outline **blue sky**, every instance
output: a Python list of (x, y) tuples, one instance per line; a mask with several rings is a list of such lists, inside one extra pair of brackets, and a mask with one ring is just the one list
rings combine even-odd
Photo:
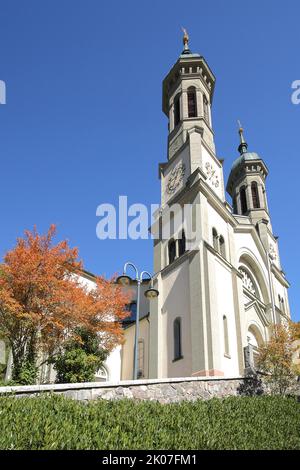
[(225, 159), (225, 179), (238, 152), (237, 118), (242, 120), (250, 150), (259, 152), (270, 169), (267, 188), (274, 232), (279, 237), (282, 265), (291, 283), (290, 296), (293, 318), (300, 318), (298, 234), (300, 230), (298, 210), (300, 160), (298, 146), (299, 139), (300, 107), (291, 103), (291, 83), (300, 78), (298, 45), (300, 6), (298, 1), (287, 0), (282, 4), (270, 0), (256, 1), (217, 0), (213, 2), (168, 0), (162, 1), (99, 1), (94, 0), (6, 1), (0, 0), (0, 78), (7, 84), (7, 104), (0, 107), (0, 152), (1, 170), (0, 203), (1, 224), (0, 255), (14, 245), (16, 237), (35, 224), (39, 231), (45, 231), (51, 223), (57, 223), (59, 238), (68, 238), (71, 244), (79, 247), (86, 269), (109, 276), (120, 269), (125, 261), (132, 260), (142, 268), (152, 270), (152, 241), (101, 241), (96, 238), (96, 207), (103, 202), (116, 203), (119, 195), (128, 194), (129, 202), (158, 203), (160, 190), (156, 166), (166, 159), (167, 121), (161, 110), (161, 81), (182, 51), (181, 24), (189, 30), (191, 49), (204, 55), (217, 78), (213, 109), (213, 121), (218, 156)]

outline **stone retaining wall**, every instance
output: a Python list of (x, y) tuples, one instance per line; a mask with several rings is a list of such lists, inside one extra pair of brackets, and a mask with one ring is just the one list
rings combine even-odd
[(0, 396), (7, 395), (13, 395), (17, 397), (26, 396), (35, 396), (47, 393), (61, 394), (72, 399), (83, 400), (92, 400), (100, 398), (111, 400), (117, 400), (126, 398), (140, 400), (155, 400), (161, 403), (171, 403), (185, 400), (192, 401), (199, 399), (208, 399), (214, 397), (223, 397), (239, 394), (240, 387), (244, 386), (246, 379), (240, 377), (236, 378), (212, 377), (214, 378), (192, 377), (186, 378), (162, 379), (127, 381), (123, 381), (116, 383), (103, 382), (71, 384), (55, 384), (28, 386), (6, 387), (0, 387)]

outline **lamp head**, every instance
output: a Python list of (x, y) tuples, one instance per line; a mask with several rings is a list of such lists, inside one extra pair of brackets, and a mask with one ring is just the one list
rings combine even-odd
[(130, 285), (132, 280), (131, 277), (125, 274), (121, 274), (123, 275), (117, 277), (116, 282), (118, 284), (124, 286), (128, 286)]
[(147, 299), (154, 299), (158, 297), (159, 296), (159, 292), (158, 290), (153, 288), (154, 287), (150, 287), (150, 288), (146, 290), (144, 294)]

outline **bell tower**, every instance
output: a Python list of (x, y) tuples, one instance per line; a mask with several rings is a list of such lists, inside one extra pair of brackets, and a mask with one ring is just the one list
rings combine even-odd
[[(215, 84), (215, 77), (203, 56), (190, 51), (188, 33), (184, 30), (183, 43), (184, 47), (178, 59), (163, 81), (162, 98), (162, 109), (168, 120), (167, 155), (165, 161), (159, 165), (159, 175), (161, 182), (161, 203), (155, 223), (155, 231), (161, 235), (154, 237), (154, 272), (158, 273), (156, 280), (160, 296), (151, 303), (149, 345), (150, 354), (149, 371), (151, 377), (169, 377), (199, 375), (216, 375), (221, 369), (205, 347), (212, 341), (207, 322), (212, 321), (206, 307), (210, 303), (206, 283), (208, 276), (208, 267), (205, 263), (206, 247), (210, 238), (213, 222), (212, 217), (218, 220), (220, 216), (218, 210), (229, 215), (229, 209), (226, 202), (223, 173), (223, 161), (216, 156), (211, 110)], [(220, 246), (224, 241), (224, 237), (220, 236)], [(219, 341), (216, 333), (213, 341)], [(211, 308), (214, 316), (217, 309)], [(224, 235), (227, 226), (224, 222)]]
[(179, 58), (166, 77), (163, 82), (163, 111), (169, 119), (168, 158), (171, 159), (175, 153), (186, 140), (188, 131), (197, 126), (201, 128), (203, 139), (214, 153), (215, 150), (212, 127), (211, 107), (215, 83), (215, 78), (204, 58), (198, 54), (193, 54), (189, 48), (189, 37), (185, 29), (184, 31), (183, 42), (184, 48)]
[(168, 119), (168, 130), (167, 163), (160, 164), (160, 175), (162, 183), (161, 192), (162, 196), (161, 201), (162, 207), (171, 201), (172, 197), (186, 184), (189, 178), (196, 170), (200, 170), (204, 178), (221, 200), (225, 201), (225, 193), (223, 181), (223, 174), (222, 161), (216, 158), (211, 109), (215, 84), (215, 77), (203, 56), (192, 52), (189, 47), (189, 36), (184, 29), (183, 43), (184, 47), (180, 56), (163, 81), (162, 100), (162, 109)]
[(271, 220), (268, 205), (266, 187), (266, 179), (268, 175), (268, 169), (264, 161), (257, 153), (248, 151), (248, 145), (244, 137), (244, 131), (239, 122), (239, 129), (240, 143), (238, 149), (240, 155), (233, 163), (227, 184), (226, 189), (232, 198), (233, 214), (237, 216), (244, 216), (249, 218), (252, 225), (254, 225), (266, 251), (271, 254), (274, 263), (281, 269), (280, 265), (279, 252), (277, 238), (273, 235)]
[(238, 148), (240, 155), (233, 163), (226, 188), (231, 197), (233, 202), (233, 212), (237, 215), (248, 216), (251, 220), (252, 224), (255, 225), (262, 220), (266, 221), (270, 230), (272, 230), (270, 220), (265, 186), (268, 170), (264, 162), (257, 153), (252, 152), (248, 152), (248, 145), (244, 137), (244, 129), (240, 126), (239, 130), (240, 140), (240, 144)]

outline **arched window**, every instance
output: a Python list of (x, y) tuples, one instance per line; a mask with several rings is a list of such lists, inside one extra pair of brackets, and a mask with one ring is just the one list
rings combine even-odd
[(220, 253), (225, 259), (226, 255), (225, 246), (225, 241), (222, 235), (221, 237), (220, 235), (219, 240), (220, 249)]
[(197, 108), (196, 95), (196, 91), (194, 87), (189, 87), (187, 92), (188, 108), (188, 117), (196, 117), (197, 115)]
[(247, 207), (246, 190), (245, 186), (242, 186), (240, 189), (240, 194), (241, 208), (242, 214), (243, 214), (247, 213), (248, 209)]
[(251, 185), (252, 200), (253, 204), (253, 208), (256, 209), (260, 208), (260, 203), (259, 198), (258, 187), (257, 182), (252, 182)]
[(283, 297), (282, 298), (279, 294), (278, 296), (279, 302), (279, 307), (282, 312), (285, 313), (285, 305)]
[(213, 246), (216, 251), (218, 251), (219, 246), (218, 245), (218, 236), (217, 232), (215, 228), (212, 229), (213, 242)]
[(207, 121), (208, 125), (210, 121), (209, 120), (209, 106), (208, 101), (205, 95), (203, 95), (203, 111), (204, 119)]
[(175, 127), (179, 124), (180, 120), (180, 97), (181, 96), (177, 95), (174, 100), (174, 125)]
[(95, 374), (95, 379), (97, 382), (108, 381), (109, 379), (109, 374), (107, 368), (103, 366), (101, 366), (101, 367)]
[(180, 256), (184, 254), (186, 250), (186, 241), (184, 229), (181, 233), (181, 236), (178, 241), (179, 255)]
[(254, 277), (250, 271), (244, 266), (239, 266), (239, 271), (242, 276), (242, 281), (244, 289), (245, 288), (249, 291), (255, 296), (259, 298), (261, 298), (261, 294), (259, 288), (258, 289), (258, 284), (254, 278)]
[(168, 250), (169, 264), (173, 262), (175, 260), (176, 256), (176, 244), (175, 240), (172, 239), (169, 243), (168, 248)]
[(177, 360), (182, 358), (182, 354), (181, 335), (181, 318), (177, 317), (179, 318), (176, 318), (173, 325), (174, 329), (174, 360)]
[(229, 344), (228, 327), (227, 318), (224, 314), (223, 319), (223, 325), (224, 343), (224, 353), (225, 355), (229, 355), (230, 353), (229, 348)]

